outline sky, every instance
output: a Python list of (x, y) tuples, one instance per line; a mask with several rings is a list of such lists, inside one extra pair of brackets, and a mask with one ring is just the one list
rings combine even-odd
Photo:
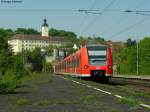
[[(53, 28), (62, 30), (71, 31), (76, 33), (78, 37), (82, 35), (87, 37), (90, 36), (98, 36), (102, 37), (107, 40), (118, 41), (125, 41), (129, 38), (132, 38), (134, 40), (139, 40), (146, 36), (150, 36), (150, 12), (139, 12), (143, 14), (137, 14), (134, 12), (128, 13), (124, 10), (143, 11), (150, 11), (150, 0), (15, 0), (18, 1), (23, 1), (20, 3), (7, 3), (3, 1), (13, 1), (11, 0), (0, 0), (0, 28), (10, 28), (14, 30), (17, 28), (33, 28), (37, 30), (41, 31), (41, 26), (45, 17), (49, 23), (49, 28)], [(96, 12), (86, 13), (78, 10), (99, 10)], [(148, 15), (141, 15), (146, 14)]]

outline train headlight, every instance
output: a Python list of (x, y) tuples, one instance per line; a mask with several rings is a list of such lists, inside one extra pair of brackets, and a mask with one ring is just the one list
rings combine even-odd
[(86, 65), (85, 64), (84, 69), (88, 69), (88, 65)]

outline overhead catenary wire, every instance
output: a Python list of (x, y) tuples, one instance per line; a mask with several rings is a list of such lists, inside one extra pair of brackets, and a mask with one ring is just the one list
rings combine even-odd
[[(126, 18), (130, 16), (126, 16), (122, 19), (123, 18), (119, 19), (116, 23), (115, 21), (115, 24), (113, 25), (109, 27), (103, 31), (103, 34), (111, 30), (112, 28), (113, 30), (114, 25), (118, 24), (116, 25), (119, 25), (124, 21), (128, 19)], [(138, 3), (133, 9), (134, 10), (138, 9), (142, 4), (143, 2), (143, 0), (140, 0)], [(128, 11), (130, 12), (132, 10), (126, 10), (121, 12), (127, 12), (125, 11), (129, 12)]]
[(135, 12), (150, 12), (150, 10), (138, 10)]
[(116, 37), (121, 34), (127, 31), (128, 31), (133, 28), (145, 22), (146, 21), (150, 20), (150, 16), (150, 14), (138, 13), (137, 11), (136, 14), (147, 16), (149, 16), (149, 17), (147, 17), (141, 20), (134, 24), (129, 26), (122, 30), (116, 33), (111, 36), (110, 37), (110, 38), (117, 39)]
[[(110, 9), (108, 8), (112, 5), (113, 1), (114, 0), (112, 0), (110, 4), (102, 10), (96, 9), (90, 8), (92, 9), (0, 9), (0, 12), (4, 11), (5, 13), (5, 11), (8, 12), (19, 11), (17, 12), (21, 11), (19, 12), (23, 11), (27, 11), (31, 12), (33, 11), (38, 12), (42, 11), (41, 12), (43, 11), (44, 12), (48, 11), (46, 12), (71, 12), (69, 13), (76, 12), (84, 12), (88, 14), (97, 14), (96, 19), (90, 24), (92, 25), (88, 25), (89, 27), (86, 27), (88, 31), (89, 29), (90, 28), (91, 28), (98, 18), (98, 16), (100, 16), (106, 11), (104, 10), (109, 11), (107, 8)], [(145, 16), (150, 16), (150, 14), (145, 14), (145, 12), (148, 13), (146, 12), (150, 12), (150, 10), (142, 10), (144, 11), (140, 10), (129, 10), (127, 11), (131, 11), (137, 14)], [(136, 8), (140, 6), (142, 2), (144, 0), (140, 0), (142, 1), (140, 2), (139, 3), (136, 7)], [(96, 4), (96, 2), (94, 2), (92, 7), (94, 7), (94, 4)], [(123, 11), (116, 11), (119, 12), (125, 12)], [(83, 26), (85, 25), (81, 24), (79, 25)], [(111, 11), (113, 10), (110, 10), (110, 12)], [(84, 19), (83, 21), (85, 22)], [(118, 21), (117, 24), (118, 26)], [(86, 31), (86, 29), (84, 30)]]
[(116, 1), (117, 0), (113, 0), (99, 13), (100, 14), (93, 19), (94, 20), (90, 22), (85, 28), (85, 29), (82, 30), (81, 35), (84, 34), (82, 33), (90, 29), (98, 19), (99, 16), (100, 16), (112, 6)]
[[(86, 14), (79, 25), (81, 26), (79, 26), (79, 30), (80, 36), (82, 32), (81, 31), (82, 26), (84, 26), (86, 20), (88, 15)], [(92, 5), (89, 9), (92, 10), (94, 7), (97, 1), (98, 0), (95, 0)], [(86, 11), (87, 11), (87, 10), (86, 9)], [(89, 10), (88, 9), (88, 11), (89, 11)]]
[(144, 11), (136, 10), (138, 11), (130, 10), (126, 10), (123, 12), (129, 13), (140, 14), (138, 15), (150, 16), (150, 14), (144, 13), (142, 12), (150, 12), (148, 11)]
[(147, 17), (143, 19), (134, 24), (129, 26), (122, 30), (116, 33), (109, 37), (110, 38), (117, 39), (114, 37), (116, 37), (121, 34), (127, 31), (128, 31), (133, 28), (136, 27), (136, 26), (141, 24), (145, 22), (146, 21), (150, 20), (150, 17)]
[(139, 15), (150, 16), (150, 14), (143, 13), (137, 12), (135, 13)]
[[(69, 13), (76, 12), (82, 12), (87, 14), (87, 12), (93, 14), (91, 13), (95, 14), (93, 13), (98, 14), (102, 11), (98, 9), (92, 9), (94, 10), (90, 9), (4, 9), (0, 8), (0, 12), (71, 12)], [(116, 10), (112, 10), (114, 9), (108, 11), (111, 12), (122, 12), (124, 11)]]
[[(114, 39), (112, 40), (120, 38), (119, 35), (121, 35), (121, 34), (126, 32), (130, 30), (131, 29), (132, 29), (141, 24), (149, 20), (150, 18), (148, 17), (149, 18), (145, 18), (141, 20), (136, 23), (129, 26), (116, 33), (111, 35), (109, 38)], [(132, 12), (136, 12), (135, 9), (136, 11), (135, 7), (133, 10), (126, 10), (123, 12), (131, 13)], [(139, 3), (138, 7), (136, 6), (137, 9), (140, 5), (140, 4), (142, 4), (142, 0), (141, 1), (141, 3), (139, 1)]]
[(72, 9), (0, 9), (0, 12), (31, 12), (29, 11), (34, 12), (73, 12), (78, 11), (80, 10)]

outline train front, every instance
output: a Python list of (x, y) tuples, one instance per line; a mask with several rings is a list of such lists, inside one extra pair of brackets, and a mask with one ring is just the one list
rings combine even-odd
[(81, 65), (82, 63), (82, 76), (90, 76), (90, 77), (99, 79), (108, 80), (110, 76), (111, 77), (112, 77), (113, 71), (112, 66), (113, 66), (112, 62), (112, 58), (111, 49), (109, 46), (103, 45), (89, 45), (85, 47), (82, 50), (82, 57), (81, 61), (82, 59)]

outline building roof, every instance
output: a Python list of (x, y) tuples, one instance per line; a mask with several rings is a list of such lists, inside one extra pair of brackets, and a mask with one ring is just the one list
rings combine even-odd
[(30, 35), (20, 34), (16, 34), (18, 35), (14, 35), (11, 39), (10, 37), (10, 40), (17, 40), (15, 39), (24, 40), (40, 40), (45, 41), (58, 42), (67, 42), (69, 41), (64, 38), (66, 37), (60, 37), (54, 36), (56, 37), (52, 37), (48, 36), (50, 37), (44, 36), (44, 37), (40, 35)]

